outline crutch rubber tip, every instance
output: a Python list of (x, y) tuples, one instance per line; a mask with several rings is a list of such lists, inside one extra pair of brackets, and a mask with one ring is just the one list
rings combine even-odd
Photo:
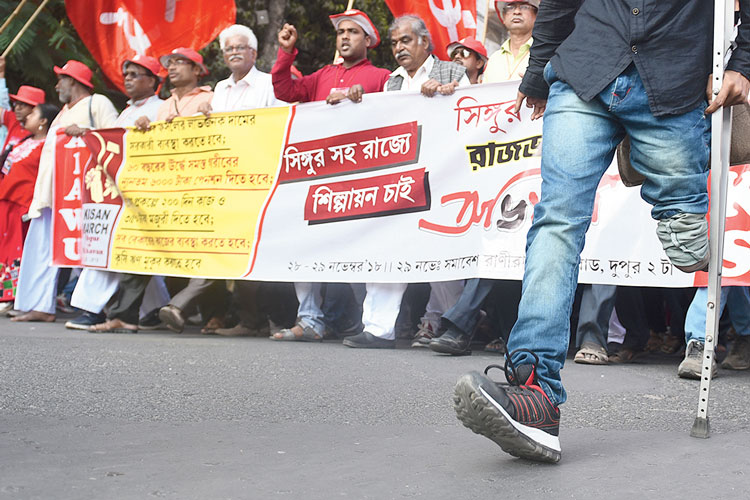
[(708, 418), (696, 417), (693, 424), (690, 434), (692, 437), (705, 439), (709, 437), (710, 427)]

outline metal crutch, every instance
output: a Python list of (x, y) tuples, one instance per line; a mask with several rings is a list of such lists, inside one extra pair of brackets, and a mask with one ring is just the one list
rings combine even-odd
[[(690, 433), (693, 437), (708, 438), (710, 432), (708, 410), (709, 395), (715, 344), (718, 334), (723, 255), (730, 145), (731, 141), (731, 107), (725, 107), (712, 114), (710, 202), (710, 230), (709, 243), (710, 257), (708, 277), (708, 291), (705, 339), (700, 382), (698, 410)], [(719, 93), (723, 80), (725, 56), (730, 46), (734, 7), (734, 0), (714, 0), (714, 24), (712, 92), (715, 97)]]

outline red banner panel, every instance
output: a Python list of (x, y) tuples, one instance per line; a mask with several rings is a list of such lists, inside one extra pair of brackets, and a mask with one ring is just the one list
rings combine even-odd
[(376, 217), (429, 210), (430, 201), (428, 175), (424, 168), (414, 170), (341, 182), (313, 185), (309, 188), (305, 204), (304, 219), (311, 224)]
[(381, 168), (416, 163), (419, 157), (420, 129), (416, 121), (385, 127), (372, 129), (291, 144), (287, 145), (282, 156), (283, 161), (279, 179), (281, 183), (325, 177)]

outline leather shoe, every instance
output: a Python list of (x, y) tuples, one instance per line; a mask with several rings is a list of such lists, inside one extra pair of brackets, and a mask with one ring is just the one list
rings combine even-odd
[(435, 352), (459, 356), (471, 354), (471, 336), (464, 333), (454, 327), (451, 327), (439, 337), (432, 339), (429, 344), (429, 348)]
[(354, 348), (366, 348), (387, 349), (391, 349), (395, 348), (395, 340), (390, 340), (377, 337), (365, 331), (364, 331), (356, 335), (344, 338), (343, 345)]
[(173, 332), (180, 333), (184, 330), (185, 320), (180, 309), (175, 306), (168, 304), (160, 309), (158, 315), (160, 320)]

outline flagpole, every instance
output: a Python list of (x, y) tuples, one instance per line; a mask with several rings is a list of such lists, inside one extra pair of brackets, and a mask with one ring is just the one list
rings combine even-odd
[[(353, 8), (354, 0), (349, 0), (348, 2), (347, 11), (352, 9)], [(339, 53), (338, 48), (335, 52), (333, 62), (335, 64), (339, 57)]]
[(484, 46), (487, 36), (489, 20), (490, 0), (485, 0), (485, 9), (483, 22), (484, 26), (483, 25), (482, 39), (481, 41)]
[[(701, 370), (698, 409), (690, 434), (693, 437), (708, 438), (710, 431), (708, 411), (709, 393), (715, 354), (714, 348), (718, 335), (720, 312), (721, 279), (723, 263), (723, 247), (725, 231), (727, 184), (729, 165), (729, 152), (731, 140), (731, 107), (725, 106), (711, 114), (711, 177), (710, 184), (709, 249), (710, 254), (706, 311), (705, 339)], [(729, 47), (732, 28), (734, 2), (730, 0), (714, 0), (714, 27), (712, 76), (711, 85), (713, 99), (719, 94), (723, 81), (725, 56)]]
[(11, 42), (5, 50), (0, 57), (6, 57), (7, 55), (16, 43), (21, 37), (36, 18), (41, 11), (48, 2), (50, 0), (44, 0), (39, 6), (19, 32)]
[(23, 6), (26, 2), (28, 0), (21, 0), (21, 1), (17, 7), (6, 20), (0, 28), (0, 34), (5, 30), (10, 23), (20, 11)]

